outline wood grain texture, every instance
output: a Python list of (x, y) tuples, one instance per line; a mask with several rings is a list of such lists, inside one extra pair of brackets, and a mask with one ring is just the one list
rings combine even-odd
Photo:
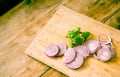
[(48, 0), (41, 2), (40, 1), (42, 0), (38, 0), (29, 5), (28, 6), (23, 4), (23, 2), (21, 3), (10, 11), (4, 15), (5, 16), (0, 17), (0, 77), (37, 77), (41, 75), (49, 69), (49, 67), (42, 63), (38, 62), (24, 54), (24, 52), (25, 50), (32, 41), (34, 38), (42, 28), (44, 25), (44, 24), (48, 22), (48, 21), (54, 13), (58, 7), (63, 3), (61, 2), (63, 1), (59, 0), (54, 1)]
[[(120, 43), (119, 38), (120, 40), (120, 31), (117, 30), (113, 28), (108, 26), (108, 25), (103, 24), (85, 16), (76, 12), (65, 7), (61, 7), (50, 20), (48, 24), (45, 26), (34, 40), (31, 45), (30, 45), (26, 51), (27, 54), (40, 61), (54, 68), (63, 73), (64, 73), (69, 76), (74, 77), (78, 77), (82, 76), (86, 77), (90, 76), (95, 77), (119, 77), (120, 75), (119, 73), (120, 69), (119, 65), (120, 63), (119, 59), (120, 57), (120, 48), (119, 50)], [(52, 43), (65, 42), (69, 47), (68, 39), (64, 37), (67, 33), (67, 31), (76, 27), (77, 27), (80, 26), (82, 31), (89, 31), (94, 35), (89, 39), (95, 39), (95, 35), (96, 36), (101, 33), (107, 33), (111, 36), (113, 40), (113, 44), (114, 44), (117, 55), (115, 58), (108, 62), (103, 62), (99, 61), (96, 59), (92, 57), (90, 57), (86, 60), (84, 64), (81, 68), (76, 70), (72, 70), (66, 67), (65, 65), (62, 61), (62, 57), (55, 58), (51, 58), (47, 57), (44, 53), (44, 48), (48, 45)]]
[[(1, 55), (0, 62), (0, 77), (23, 77), (37, 77), (42, 75), (48, 77), (52, 74), (52, 76), (56, 76), (57, 77), (62, 76), (64, 77), (65, 75), (60, 73), (57, 71), (42, 64), (43, 63), (38, 62), (31, 58), (27, 56), (23, 53), (27, 47), (32, 41), (42, 28), (44, 25), (51, 17), (52, 16), (59, 5), (66, 0), (57, 0), (32, 0), (32, 3), (29, 5), (24, 5), (23, 2), (21, 3), (17, 6), (4, 15), (0, 17), (0, 57)], [(111, 25), (116, 28), (119, 26), (119, 12), (116, 12), (117, 9), (118, 11), (119, 5), (119, 0), (68, 0), (68, 2), (64, 5), (78, 12), (86, 15), (96, 19), (100, 21), (104, 19), (106, 20), (104, 21), (109, 20), (105, 23)], [(99, 6), (103, 3), (106, 3), (102, 6)], [(89, 15), (89, 13), (92, 14), (94, 15)], [(31, 66), (34, 65), (34, 67)], [(90, 7), (89, 9), (87, 8)], [(105, 7), (106, 9), (103, 8)], [(100, 18), (99, 16), (100, 14)], [(19, 63), (19, 67), (18, 65)]]
[(120, 30), (120, 9), (118, 9), (116, 14), (115, 14), (110, 18), (109, 19), (109, 20), (104, 23), (111, 25), (110, 26)]
[[(67, 0), (69, 1), (64, 4), (64, 5), (70, 8), (71, 9), (72, 9), (78, 12), (86, 15), (97, 20), (102, 22), (106, 22), (110, 18), (116, 14), (120, 8), (120, 0)], [(111, 21), (113, 24), (108, 24), (111, 26), (115, 28), (116, 28), (117, 24), (115, 26), (115, 23), (113, 23), (114, 21), (114, 16), (112, 21)], [(114, 24), (114, 26), (112, 25)]]
[(55, 76), (60, 77), (69, 77), (63, 74), (64, 73), (58, 72), (58, 71), (54, 69), (51, 69), (49, 70), (44, 74), (39, 77), (57, 77)]

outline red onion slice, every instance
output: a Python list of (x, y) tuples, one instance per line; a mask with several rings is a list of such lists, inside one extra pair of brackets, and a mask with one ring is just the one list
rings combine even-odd
[(101, 47), (99, 42), (96, 40), (90, 40), (88, 41), (87, 41), (83, 44), (87, 47), (88, 47), (89, 50), (92, 55), (94, 53)]
[(47, 56), (52, 57), (57, 55), (59, 51), (59, 49), (57, 45), (54, 44), (50, 44), (52, 45), (48, 45), (45, 49), (45, 52), (44, 52)]
[(84, 62), (84, 59), (82, 55), (78, 53), (75, 59), (75, 60), (70, 63), (66, 64), (67, 67), (71, 69), (76, 69), (82, 66)]
[(68, 48), (66, 52), (64, 54), (63, 61), (64, 63), (68, 63), (72, 62), (75, 58), (76, 57), (76, 53), (73, 48)]
[[(99, 36), (98, 34), (97, 41), (98, 41), (102, 44), (107, 44), (111, 43), (111, 37), (107, 34), (100, 34)], [(102, 36), (103, 38), (103, 36), (107, 38), (107, 40), (105, 40), (101, 39)]]
[(102, 45), (102, 47), (109, 49), (110, 53), (111, 51), (111, 55), (113, 58), (116, 54), (115, 51), (112, 47), (111, 45)]
[(85, 59), (88, 55), (89, 57), (90, 52), (88, 48), (86, 46), (82, 45), (77, 45), (79, 46), (74, 47), (74, 50), (78, 53), (80, 53)]
[(110, 60), (112, 56), (110, 51), (106, 48), (101, 48), (97, 53), (97, 58), (102, 61), (106, 61)]
[(57, 44), (59, 48), (59, 53), (55, 56), (63, 56), (66, 50), (66, 48), (67, 48), (65, 43), (59, 43)]
[(115, 52), (110, 45), (102, 45), (102, 48), (95, 53), (94, 56), (98, 59), (102, 61), (108, 61), (115, 56), (116, 53)]

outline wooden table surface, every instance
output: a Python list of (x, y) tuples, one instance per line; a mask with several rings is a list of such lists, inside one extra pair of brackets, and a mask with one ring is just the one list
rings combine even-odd
[(119, 30), (120, 28), (120, 1), (118, 0), (35, 0), (30, 4), (25, 6), (23, 1), (14, 8), (7, 13), (0, 17), (0, 77), (67, 77), (67, 76), (56, 70), (34, 59), (26, 55), (24, 52), (26, 49), (31, 43), (34, 38), (35, 38), (42, 28), (48, 21), (59, 7), (62, 5), (63, 5), (78, 12), (86, 15), (96, 20), (106, 24)]

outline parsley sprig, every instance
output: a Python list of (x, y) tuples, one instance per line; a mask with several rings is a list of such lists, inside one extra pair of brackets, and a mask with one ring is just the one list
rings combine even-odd
[(83, 44), (83, 42), (85, 42), (88, 37), (89, 37), (91, 33), (89, 32), (82, 32), (80, 31), (80, 27), (78, 27), (72, 30), (69, 30), (66, 37), (68, 37), (70, 39), (69, 44), (70, 42), (70, 47), (74, 47), (76, 45)]

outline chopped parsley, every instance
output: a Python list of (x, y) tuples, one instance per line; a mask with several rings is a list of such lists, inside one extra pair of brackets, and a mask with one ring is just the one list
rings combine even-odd
[(76, 45), (83, 44), (84, 41), (85, 43), (85, 41), (89, 36), (91, 33), (89, 32), (82, 32), (80, 31), (80, 27), (78, 27), (72, 30), (69, 30), (67, 34), (67, 37), (70, 39), (69, 44), (70, 42), (70, 47), (74, 47)]

